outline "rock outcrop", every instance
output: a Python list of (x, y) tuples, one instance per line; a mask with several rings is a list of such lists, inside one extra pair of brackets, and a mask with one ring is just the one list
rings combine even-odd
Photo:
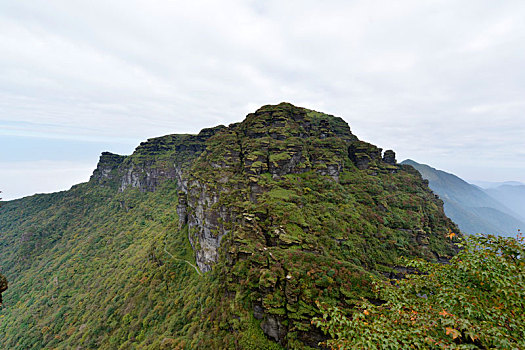
[[(198, 159), (187, 177), (188, 186), (185, 197), (180, 197), (179, 212), (188, 214), (180, 217), (181, 223), (189, 223), (190, 241), (196, 252), (198, 266), (204, 271), (209, 271), (218, 258), (218, 251), (223, 236), (227, 234), (238, 213), (230, 206), (220, 205), (220, 198), (232, 196), (245, 186), (250, 189), (250, 199), (255, 200), (261, 189), (257, 182), (257, 176), (268, 172), (275, 180), (289, 174), (299, 174), (312, 170), (322, 175), (329, 176), (337, 181), (347, 155), (345, 144), (358, 141), (356, 137), (352, 134), (348, 125), (342, 119), (302, 108), (298, 108), (290, 104), (284, 103), (277, 106), (265, 106), (253, 113), (248, 115), (242, 123), (233, 124), (210, 138), (206, 152)], [(232, 187), (231, 180), (240, 174), (244, 179)], [(202, 173), (200, 169), (209, 167), (213, 169), (213, 173), (208, 172)]]
[(119, 167), (126, 158), (127, 157), (109, 152), (103, 152), (100, 157), (97, 167), (94, 171), (91, 179), (102, 184), (110, 182), (120, 175), (117, 173)]
[[(305, 261), (315, 260), (317, 264), (323, 264), (318, 258), (327, 245), (314, 238), (325, 229), (313, 223), (332, 215), (325, 212), (331, 200), (309, 197), (310, 192), (330, 188), (331, 197), (335, 190), (346, 194), (334, 202), (336, 206), (354, 205), (344, 214), (337, 219), (330, 238), (337, 246), (357, 249), (355, 245), (346, 243), (358, 232), (366, 229), (358, 226), (376, 222), (373, 230), (404, 238), (407, 249), (432, 260), (442, 256), (435, 251), (436, 241), (442, 242), (448, 255), (454, 252), (444, 240), (445, 227), (455, 227), (443, 214), (442, 209), (429, 216), (424, 210), (413, 216), (425, 202), (440, 205), (421, 178), (407, 173), (398, 174), (402, 169), (397, 165), (394, 152), (390, 150), (383, 153), (380, 148), (358, 139), (342, 119), (284, 103), (275, 106), (265, 106), (247, 116), (243, 122), (230, 125), (208, 139), (206, 150), (197, 158), (182, 177), (186, 187), (182, 189), (177, 209), (181, 225), (188, 225), (189, 238), (195, 252), (197, 264), (202, 271), (210, 271), (217, 262), (228, 267), (226, 279), (231, 279), (237, 266), (251, 266), (257, 277), (243, 276), (249, 280), (254, 277), (257, 282), (245, 282), (255, 284), (253, 316), (261, 321), (261, 328), (269, 338), (284, 345), (291, 331), (305, 344), (316, 347), (325, 335), (303, 323), (312, 311), (305, 303), (308, 299), (301, 295), (301, 285), (294, 274), (305, 274), (303, 270), (295, 271), (285, 252), (293, 251), (296, 259), (309, 266)], [(362, 244), (390, 245), (390, 255), (400, 248), (380, 233), (375, 233)], [(419, 196), (406, 196), (401, 188), (411, 182)], [(319, 218), (301, 216), (304, 208), (312, 205), (318, 209), (311, 209)], [(333, 282), (329, 279), (318, 283), (326, 288)], [(345, 196), (356, 196), (356, 202), (346, 202)], [(346, 220), (357, 221), (344, 229)], [(318, 208), (313, 203), (318, 200), (324, 204)], [(355, 218), (342, 219), (347, 213)], [(389, 268), (385, 259), (385, 269)]]
[(265, 106), (247, 116), (244, 122), (202, 130), (198, 135), (171, 135), (150, 139), (140, 144), (130, 157), (104, 152), (90, 180), (105, 185), (115, 186), (121, 191), (131, 187), (144, 191), (154, 191), (160, 183), (172, 179), (177, 180), (181, 193), (177, 210), (181, 225), (187, 224), (189, 229), (189, 239), (195, 251), (197, 264), (202, 271), (209, 271), (218, 258), (218, 251), (223, 236), (227, 234), (238, 213), (234, 208), (220, 205), (220, 198), (235, 195), (236, 189), (231, 187), (231, 178), (241, 174), (248, 183), (241, 185), (250, 188), (250, 200), (255, 200), (262, 190), (255, 179), (262, 174), (269, 173), (274, 180), (290, 174), (297, 174), (313, 171), (323, 176), (328, 176), (337, 182), (346, 158), (352, 160), (358, 169), (377, 169), (378, 162), (395, 166), (395, 154), (388, 150), (381, 159), (381, 149), (357, 139), (346, 122), (340, 118), (283, 103), (276, 106)]
[(213, 128), (204, 129), (197, 135), (170, 135), (149, 139), (138, 146), (132, 155), (128, 156), (119, 155), (103, 151), (96, 169), (90, 179), (103, 185), (117, 186), (120, 192), (130, 187), (139, 189), (141, 191), (154, 191), (159, 184), (167, 180), (177, 180), (180, 187), (184, 188), (182, 174), (185, 168), (206, 149), (206, 140), (217, 132), (225, 128), (223, 125)]
[(392, 150), (388, 150), (384, 152), (383, 158), (383, 162), (384, 162), (391, 165), (395, 165), (397, 164), (395, 152)]
[(286, 346), (316, 346), (326, 337), (309, 322), (318, 311), (314, 301), (324, 300), (351, 308), (356, 299), (373, 295), (366, 276), (369, 272), (389, 274), (398, 256), (412, 256), (436, 260), (452, 256), (454, 249), (446, 236), (449, 230), (457, 231), (455, 226), (444, 214), (441, 204), (418, 173), (397, 164), (394, 153), (358, 139), (345, 121), (340, 118), (284, 103), (262, 107), (249, 115), (242, 122), (201, 131), (198, 135), (172, 135), (147, 141), (139, 146), (131, 156), (122, 159), (105, 153), (91, 180), (123, 190), (130, 187), (145, 191), (154, 191), (162, 181), (175, 180), (179, 189), (176, 209), (180, 228), (186, 229), (199, 269), (210, 273), (220, 286), (221, 296), (228, 300), (224, 310), (214, 312), (217, 324), (226, 329), (235, 329), (231, 318), (232, 308), (246, 320), (257, 319), (266, 337)]

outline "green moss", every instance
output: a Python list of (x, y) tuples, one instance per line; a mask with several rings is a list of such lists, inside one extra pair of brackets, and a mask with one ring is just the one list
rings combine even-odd
[(276, 187), (268, 192), (268, 196), (271, 198), (276, 199), (286, 200), (290, 199), (296, 195), (295, 191), (291, 190), (283, 189), (285, 188)]
[(288, 153), (284, 152), (276, 154), (271, 154), (269, 158), (270, 162), (277, 162), (289, 160), (291, 157), (292, 156)]
[[(254, 305), (262, 305), (263, 313), (276, 315), (289, 331), (283, 344), (288, 348), (307, 348), (303, 341), (313, 329), (309, 320), (318, 313), (314, 302), (319, 301), (350, 311), (359, 299), (373, 297), (372, 277), (389, 270), (402, 255), (432, 259), (453, 254), (452, 244), (444, 235), (455, 226), (444, 215), (442, 206), (418, 174), (403, 166), (393, 167), (382, 162), (379, 148), (356, 139), (342, 119), (283, 103), (276, 106), (264, 106), (240, 124), (204, 131), (198, 135), (170, 135), (143, 143), (115, 169), (114, 176), (131, 166), (143, 177), (152, 169), (169, 173), (177, 163), (185, 170), (188, 187), (187, 200), (204, 192), (219, 201), (203, 210), (226, 210), (232, 218), (219, 222), (229, 232), (222, 240), (218, 261), (212, 271), (200, 277), (189, 263), (194, 263), (194, 254), (187, 235), (194, 237), (194, 249), (199, 250), (198, 231), (179, 227), (176, 213), (177, 199), (176, 183), (166, 176), (152, 193), (129, 189), (119, 194), (117, 187), (101, 186), (93, 182), (77, 186), (70, 191), (9, 202), (0, 209), (1, 245), (10, 249), (0, 250), (0, 267), (12, 284), (3, 299), (12, 304), (2, 311), (0, 348), (99, 348), (103, 349), (158, 348), (220, 349), (235, 348), (279, 348), (262, 334), (259, 321), (253, 319)], [(371, 167), (365, 171), (357, 169), (354, 157), (368, 158)], [(338, 176), (325, 176), (329, 168), (338, 170)], [(292, 157), (299, 162), (295, 169), (289, 161)], [(275, 168), (267, 169), (267, 155)], [(290, 169), (278, 168), (280, 162), (285, 162)], [(198, 209), (188, 207), (189, 214), (193, 216)]]
[(241, 336), (239, 342), (239, 349), (249, 349), (272, 350), (278, 350), (283, 349), (280, 345), (274, 342), (269, 340), (264, 334), (260, 326), (260, 321), (256, 320), (252, 317), (247, 321), (243, 323), (246, 324), (245, 328), (241, 330)]

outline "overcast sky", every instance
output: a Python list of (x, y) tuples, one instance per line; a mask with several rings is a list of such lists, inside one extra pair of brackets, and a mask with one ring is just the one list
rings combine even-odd
[(420, 1), (306, 1), (159, 1), (100, 1), (0, 0), (0, 187), (4, 199), (64, 189), (88, 179), (102, 151), (129, 154), (143, 139), (173, 133), (195, 133), (205, 127), (239, 121), (262, 105), (284, 101), (343, 117), (358, 137), (386, 149), (395, 149), (398, 160), (409, 158), (455, 174), (468, 180), (504, 181), (509, 180), (525, 181), (525, 0), (512, 1)]

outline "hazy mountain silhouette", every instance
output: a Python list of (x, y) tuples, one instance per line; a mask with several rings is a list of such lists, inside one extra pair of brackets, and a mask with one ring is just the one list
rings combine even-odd
[[(490, 233), (508, 236), (514, 236), (518, 229), (525, 229), (525, 223), (516, 210), (509, 209), (518, 207), (513, 203), (519, 201), (519, 195), (513, 196), (514, 202), (508, 202), (505, 198), (511, 198), (507, 192), (499, 191), (489, 195), (482, 188), (468, 183), (455, 175), (433, 168), (427, 165), (418, 163), (412, 160), (404, 160), (402, 164), (410, 165), (417, 169), (425, 179), (429, 180), (429, 187), (443, 200), (445, 212), (460, 228), (463, 232), (471, 234), (476, 233)], [(497, 194), (500, 201), (494, 198)]]

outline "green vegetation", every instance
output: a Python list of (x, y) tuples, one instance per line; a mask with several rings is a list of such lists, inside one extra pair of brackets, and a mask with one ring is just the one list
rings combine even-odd
[(373, 280), (376, 297), (385, 303), (377, 306), (364, 299), (351, 310), (319, 304), (323, 312), (323, 318), (316, 318), (313, 322), (334, 337), (326, 343), (332, 349), (501, 349), (525, 349), (525, 239), (519, 235), (517, 239), (489, 236), (471, 236), (460, 242), (462, 250), (449, 264), (436, 264), (419, 259), (407, 263), (416, 273), (407, 275), (405, 279), (391, 281)]
[[(310, 321), (320, 314), (315, 302), (347, 310), (376, 297), (374, 281), (381, 276), (397, 273), (401, 255), (434, 261), (450, 259), (456, 251), (447, 234), (458, 229), (444, 214), (441, 201), (430, 191), (416, 169), (383, 162), (380, 149), (356, 138), (342, 119), (283, 103), (276, 106), (264, 106), (241, 123), (204, 130), (198, 135), (170, 135), (143, 142), (129, 158), (105, 153), (89, 183), (74, 186), (71, 190), (47, 195), (37, 195), (6, 203), (0, 210), (0, 265), (11, 284), (5, 295), (6, 306), (0, 313), (0, 347), (12, 349), (72, 348), (97, 349), (235, 349), (313, 348), (327, 337)], [(211, 271), (199, 276), (193, 265), (201, 263), (199, 256), (217, 236), (222, 239)]]
[(6, 278), (1, 273), (0, 276), (0, 307), (2, 307), (2, 301), (3, 303), (2, 294), (6, 289), (7, 291), (8, 286), (8, 282)]
[[(258, 317), (267, 336), (288, 348), (304, 349), (316, 346), (325, 336), (309, 322), (318, 312), (314, 301), (351, 308), (364, 297), (374, 298), (370, 276), (393, 273), (400, 257), (404, 255), (432, 260), (450, 258), (456, 251), (446, 235), (457, 227), (443, 214), (442, 204), (428, 188), (417, 171), (410, 167), (393, 166), (382, 161), (380, 149), (357, 139), (337, 118), (285, 104), (275, 106), (265, 106), (247, 117), (245, 121), (210, 138), (206, 152), (198, 158), (188, 173), (187, 180), (191, 185), (188, 194), (189, 221), (206, 222), (218, 232), (226, 232), (219, 250), (219, 258), (211, 272), (220, 282), (221, 294), (229, 296), (234, 302), (230, 311), (218, 308), (220, 317), (212, 322), (220, 325), (221, 347), (232, 347), (242, 335), (236, 330), (248, 328), (252, 315)], [(353, 149), (367, 155), (369, 161), (361, 167), (350, 157)], [(193, 233), (194, 240), (202, 239), (204, 235), (197, 224)], [(224, 222), (214, 219), (224, 214), (224, 207), (230, 220)], [(213, 197), (218, 201), (209, 206)], [(232, 312), (239, 320), (231, 319)], [(199, 211), (190, 211), (199, 205)]]
[[(8, 282), (4, 275), (0, 274), (0, 309), (2, 306), (2, 301), (3, 303), (2, 294), (8, 287)], [(2, 198), (0, 198), (0, 200), (1, 201)], [(1, 202), (0, 202), (0, 206), (1, 206)], [(0, 193), (2, 192), (1, 190)]]
[[(257, 203), (245, 202), (242, 212), (255, 214), (252, 221), (245, 217), (222, 242), (227, 249), (214, 271), (227, 293), (245, 301), (236, 305), (236, 314), (246, 318), (253, 313), (254, 305), (258, 305), (271, 317), (275, 316), (288, 331), (285, 336), (287, 347), (304, 349), (306, 343), (315, 346), (320, 339), (309, 322), (317, 313), (315, 301), (351, 308), (364, 297), (374, 298), (370, 275), (392, 271), (400, 254), (435, 259), (435, 252), (450, 256), (453, 252), (445, 240), (445, 231), (433, 231), (432, 227), (445, 229), (448, 222), (439, 212), (437, 206), (421, 209), (433, 194), (418, 185), (418, 179), (408, 174), (382, 174), (363, 181), (361, 173), (353, 172), (343, 173), (340, 178), (354, 185), (350, 187), (337, 183), (328, 177), (321, 177), (312, 172), (287, 176), (279, 180), (266, 179), (259, 181), (269, 190), (257, 198)], [(412, 187), (412, 193), (404, 195), (405, 201), (389, 200), (398, 192), (398, 186)], [(425, 212), (435, 210), (432, 217)], [(224, 319), (223, 323), (230, 324), (231, 319)], [(226, 339), (237, 335), (225, 334)], [(384, 212), (375, 208), (385, 206)]]
[[(206, 305), (210, 302), (208, 277), (202, 278), (184, 260), (193, 261), (193, 253), (187, 239), (187, 232), (178, 229), (178, 221), (173, 204), (177, 193), (175, 183), (171, 181), (154, 192), (143, 193), (133, 188), (122, 193), (91, 183), (79, 185), (69, 191), (48, 195), (39, 195), (6, 203), (2, 208), (2, 268), (13, 283), (5, 295), (5, 307), (0, 313), (0, 347), (7, 349), (74, 348), (78, 346), (89, 349), (172, 348), (178, 344), (191, 344), (200, 340), (194, 333)], [(174, 256), (183, 260), (174, 260), (164, 252), (164, 248)]]

